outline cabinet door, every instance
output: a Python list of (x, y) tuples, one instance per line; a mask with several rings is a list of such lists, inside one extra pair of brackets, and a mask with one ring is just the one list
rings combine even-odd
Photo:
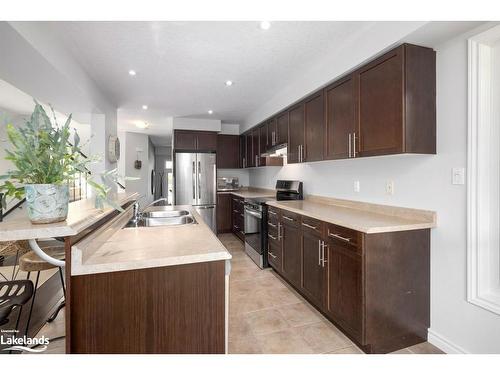
[(277, 122), (276, 118), (272, 118), (267, 124), (267, 148), (269, 148), (277, 144)]
[(321, 261), (322, 257), (322, 248), (321, 244), (322, 240), (320, 236), (304, 231), (303, 230), (302, 241), (302, 275), (303, 273), (301, 289), (314, 303), (318, 308), (323, 308), (326, 294), (326, 274), (325, 269)]
[(266, 164), (266, 159), (265, 157), (261, 157), (261, 154), (266, 152), (269, 146), (268, 143), (268, 123), (266, 123), (259, 127), (259, 149), (257, 153), (258, 157), (257, 159), (258, 161), (258, 166), (265, 166)]
[(287, 111), (284, 112), (277, 116), (276, 123), (276, 127), (277, 131), (276, 140), (275, 144), (280, 144), (287, 143), (288, 141), (288, 131), (289, 119), (289, 115)]
[(339, 159), (352, 157), (354, 149), (353, 144), (353, 137), (356, 130), (355, 125), (355, 104), (356, 100), (355, 93), (355, 88), (353, 76), (350, 76), (335, 83), (325, 90), (326, 101), (325, 146), (325, 159)]
[(254, 145), (252, 133), (250, 132), (246, 134), (246, 159), (245, 157), (246, 163), (246, 167), (254, 167), (255, 165), (255, 158), (252, 156), (254, 155), (253, 146)]
[(253, 144), (252, 163), (253, 166), (257, 167), (259, 166), (260, 158), (260, 153), (259, 155), (260, 149), (260, 130), (259, 128), (255, 128), (252, 132)]
[(296, 287), (300, 289), (301, 281), (301, 230), (295, 226), (283, 223), (282, 232), (283, 237), (282, 262), (282, 272), (286, 279)]
[(239, 167), (241, 168), (245, 168), (246, 166), (246, 135), (240, 135), (239, 138)]
[(360, 130), (359, 139), (359, 156), (368, 156), (398, 153), (403, 152), (403, 100), (404, 96), (403, 89), (403, 48), (397, 48), (361, 69), (357, 73), (359, 81), (359, 126)]
[(197, 132), (197, 150), (202, 151), (215, 151), (217, 148), (217, 134), (213, 132)]
[(222, 194), (218, 193), (217, 196), (217, 210), (216, 214), (217, 214), (216, 220), (217, 224), (217, 233), (225, 233), (230, 232), (232, 228), (231, 195), (229, 194)]
[(240, 140), (238, 135), (217, 135), (217, 168), (239, 168), (239, 163), (240, 153), (239, 148), (240, 144)]
[(301, 162), (303, 154), (304, 140), (304, 106), (302, 103), (294, 107), (289, 110), (289, 128), (288, 151), (288, 156), (287, 163), (297, 163)]
[(174, 139), (174, 148), (177, 150), (196, 150), (197, 144), (197, 138), (195, 133), (194, 132), (186, 131), (180, 131), (176, 130), (175, 132)]
[(323, 89), (313, 95), (305, 101), (305, 144), (303, 152), (303, 161), (316, 161), (323, 160), (324, 152), (324, 104)]
[(327, 262), (328, 268), (328, 288), (327, 313), (340, 325), (355, 337), (358, 342), (362, 342), (362, 256), (353, 248), (347, 245), (342, 245), (336, 242), (329, 241)]

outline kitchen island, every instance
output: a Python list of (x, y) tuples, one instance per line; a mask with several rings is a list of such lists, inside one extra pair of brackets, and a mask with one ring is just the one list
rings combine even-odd
[(231, 256), (196, 211), (191, 206), (171, 207), (188, 211), (196, 222), (189, 224), (172, 226), (126, 227), (133, 214), (133, 204), (137, 198), (137, 194), (119, 194), (115, 200), (123, 207), (123, 213), (113, 209), (97, 210), (91, 208), (90, 200), (70, 204), (69, 216), (66, 222), (36, 226), (30, 225), (28, 221), (20, 218), (0, 224), (0, 235), (7, 239), (34, 239), (42, 237), (63, 237), (65, 241), (66, 265), (66, 353), (227, 353), (228, 289)]

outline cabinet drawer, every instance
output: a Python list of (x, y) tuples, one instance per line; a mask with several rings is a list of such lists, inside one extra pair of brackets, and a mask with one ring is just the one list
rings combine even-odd
[(271, 266), (278, 271), (281, 271), (282, 261), (282, 251), (281, 244), (274, 241), (268, 241), (268, 261)]
[(306, 232), (309, 232), (317, 234), (321, 236), (323, 232), (323, 222), (320, 220), (304, 216), (302, 216), (302, 230)]
[(289, 211), (284, 211), (284, 209), (281, 213), (282, 223), (285, 225), (299, 226), (300, 224), (301, 219), (300, 215)]
[(353, 246), (357, 248), (361, 246), (361, 233), (355, 230), (347, 228), (332, 224), (327, 224), (327, 230), (326, 235), (329, 240), (338, 241), (341, 243)]

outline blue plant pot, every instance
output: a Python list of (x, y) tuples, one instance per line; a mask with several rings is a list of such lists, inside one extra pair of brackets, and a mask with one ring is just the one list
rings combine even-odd
[(55, 185), (57, 184), (27, 184), (25, 187), (25, 191), (28, 215), (30, 220), (33, 224), (44, 224), (58, 222), (66, 220), (68, 212), (69, 196), (69, 188), (67, 184)]

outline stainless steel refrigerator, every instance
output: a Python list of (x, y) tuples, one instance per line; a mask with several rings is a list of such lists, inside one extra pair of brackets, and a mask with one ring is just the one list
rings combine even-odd
[(212, 153), (175, 153), (175, 168), (174, 172), (175, 176), (175, 205), (193, 205), (208, 226), (216, 233), (216, 154)]

